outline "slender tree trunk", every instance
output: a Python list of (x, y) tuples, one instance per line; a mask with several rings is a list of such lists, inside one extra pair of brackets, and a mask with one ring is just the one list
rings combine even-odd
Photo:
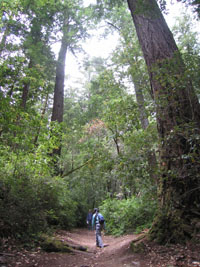
[[(46, 112), (48, 102), (49, 94), (47, 93), (45, 101), (44, 106), (41, 113), (41, 122), (43, 120)], [(39, 134), (40, 136), (41, 125), (40, 125), (37, 130), (36, 137), (35, 135), (34, 142), (35, 147), (36, 146), (38, 142)]]
[(118, 139), (118, 137), (114, 137), (113, 139), (116, 146), (118, 156), (119, 154), (120, 156), (120, 149)]
[(180, 242), (191, 236), (194, 229), (192, 227), (199, 218), (200, 192), (200, 163), (199, 159), (200, 155), (199, 151), (200, 147), (199, 141), (200, 129), (200, 106), (191, 83), (185, 71), (185, 67), (172, 35), (163, 17), (155, 0), (127, 0), (136, 29), (138, 37), (148, 69), (153, 92), (154, 99), (156, 104), (157, 119), (157, 123), (160, 142), (160, 168), (159, 191), (159, 210), (150, 233), (150, 237), (161, 243), (170, 242)]
[(67, 50), (67, 45), (65, 39), (66, 38), (63, 38), (58, 58), (57, 66), (56, 71), (56, 79), (54, 93), (54, 98), (52, 116), (51, 121), (56, 121), (61, 122), (63, 121), (63, 117), (64, 97), (64, 87), (65, 67), (65, 62)]
[[(54, 92), (54, 98), (52, 115), (51, 122), (56, 121), (60, 124), (63, 120), (64, 104), (64, 88), (65, 68), (65, 64), (67, 49), (66, 36), (64, 35), (61, 43), (61, 47), (59, 53), (56, 70), (56, 78)], [(53, 150), (53, 155), (61, 156), (61, 141), (62, 137), (61, 136), (62, 134), (59, 130), (57, 138), (59, 143), (59, 147)], [(57, 173), (61, 173), (60, 172), (57, 167), (57, 160), (55, 160), (54, 164)]]
[(30, 82), (28, 82), (28, 83), (24, 85), (22, 96), (22, 98), (21, 107), (25, 110), (26, 109), (26, 105), (28, 97), (29, 90), (30, 86)]

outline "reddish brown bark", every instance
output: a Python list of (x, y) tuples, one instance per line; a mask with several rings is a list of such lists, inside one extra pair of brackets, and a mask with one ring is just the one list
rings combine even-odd
[(185, 67), (173, 37), (163, 17), (155, 0), (128, 0), (129, 7), (148, 69), (154, 97), (156, 105), (158, 131), (160, 140), (160, 171), (159, 194), (159, 213), (152, 228), (151, 237), (161, 242), (179, 242), (189, 236), (191, 236), (192, 230), (191, 223), (198, 218), (199, 214), (198, 212), (200, 200), (200, 171), (199, 150), (200, 146), (199, 142), (200, 130), (200, 106), (191, 83), (186, 74)]

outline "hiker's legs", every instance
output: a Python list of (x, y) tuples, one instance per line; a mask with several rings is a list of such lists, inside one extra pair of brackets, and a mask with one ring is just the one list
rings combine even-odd
[(104, 247), (101, 235), (98, 235), (98, 243), (99, 245), (98, 246), (102, 248)]
[(92, 220), (90, 220), (88, 225), (88, 229), (91, 230), (92, 230)]
[(96, 227), (96, 246), (103, 248), (104, 247), (101, 235), (101, 228), (100, 224), (97, 224)]

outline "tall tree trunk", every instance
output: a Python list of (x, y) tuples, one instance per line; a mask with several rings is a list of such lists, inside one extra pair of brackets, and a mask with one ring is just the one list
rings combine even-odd
[(65, 67), (65, 62), (67, 50), (67, 44), (64, 37), (63, 37), (60, 50), (59, 53), (56, 71), (56, 79), (54, 93), (54, 98), (52, 116), (51, 121), (56, 121), (61, 122), (63, 121), (63, 117), (64, 97), (64, 87)]
[[(24, 83), (22, 95), (21, 106), (24, 110), (26, 109), (26, 105), (28, 98), (30, 86), (30, 81), (26, 81), (28, 82)], [(30, 61), (28, 65), (28, 69), (30, 70), (33, 66), (32, 59), (30, 59)]]
[[(41, 114), (41, 121), (43, 120), (45, 115), (48, 103), (49, 95), (49, 93), (47, 93), (44, 104)], [(40, 124), (36, 132), (36, 134), (33, 142), (35, 146), (37, 146), (38, 140), (40, 133), (41, 128), (41, 124)]]
[(168, 242), (180, 242), (191, 236), (194, 229), (191, 227), (200, 216), (199, 210), (200, 200), (200, 154), (199, 150), (200, 146), (199, 140), (200, 130), (200, 106), (191, 83), (185, 71), (185, 67), (172, 35), (155, 0), (127, 0), (136, 29), (138, 37), (148, 69), (153, 92), (154, 99), (156, 104), (157, 119), (157, 123), (160, 142), (160, 168), (159, 191), (159, 210), (150, 233), (151, 238), (161, 243)]
[[(36, 27), (38, 24), (37, 18), (34, 18), (32, 21), (32, 25), (29, 38), (30, 36), (32, 40), (32, 46), (33, 44), (36, 48), (41, 40), (41, 31), (42, 27), (40, 24), (39, 27)], [(26, 107), (27, 101), (29, 97), (29, 93), (31, 84), (30, 78), (28, 76), (28, 81), (25, 82), (23, 86), (23, 90), (22, 97), (21, 106), (25, 111)], [(30, 52), (28, 56), (30, 60), (28, 66), (28, 71), (31, 72), (31, 70), (36, 64), (35, 56), (31, 53)]]
[[(63, 36), (59, 53), (56, 70), (56, 78), (54, 92), (54, 96), (53, 109), (52, 114), (51, 121), (56, 121), (60, 124), (63, 120), (64, 104), (64, 86), (65, 68), (65, 64), (67, 49), (66, 37), (64, 34)], [(61, 132), (59, 132), (57, 137), (59, 144), (60, 142), (59, 147), (53, 150), (53, 155), (55, 155), (60, 156), (61, 152)], [(58, 162), (55, 162), (55, 166), (57, 170), (57, 172), (59, 172), (56, 166)]]

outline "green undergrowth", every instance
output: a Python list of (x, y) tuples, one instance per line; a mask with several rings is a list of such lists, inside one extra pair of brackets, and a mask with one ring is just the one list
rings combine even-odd
[(40, 232), (46, 232), (52, 228), (58, 228), (69, 229), (76, 225), (76, 219), (77, 203), (72, 198), (71, 192), (68, 187), (68, 183), (60, 177), (51, 175), (50, 170), (46, 165), (45, 158), (35, 153), (15, 153), (9, 150), (9, 153), (4, 153), (0, 163), (0, 212), (1, 216), (0, 221), (0, 237), (5, 237), (10, 236), (23, 241), (34, 238)]
[(153, 198), (151, 200), (140, 197), (132, 197), (132, 198), (120, 200), (116, 199), (109, 199), (105, 200), (100, 208), (101, 212), (104, 214), (106, 221), (106, 233), (117, 236), (127, 233), (132, 233), (130, 232), (138, 233), (147, 228), (151, 227), (154, 216), (156, 209), (156, 202)]

